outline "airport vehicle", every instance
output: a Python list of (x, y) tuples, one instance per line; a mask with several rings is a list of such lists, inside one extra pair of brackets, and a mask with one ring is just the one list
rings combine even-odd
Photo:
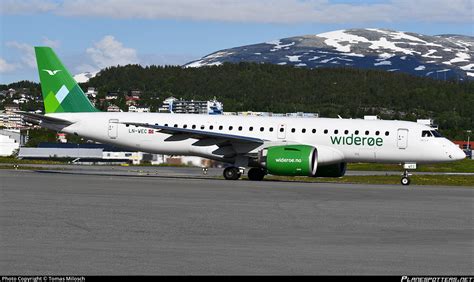
[(347, 162), (399, 163), (404, 165), (405, 171), (402, 176), (401, 183), (407, 186), (410, 182), (408, 169), (416, 168), (416, 164), (455, 161), (466, 157), (461, 149), (430, 127), (412, 122), (402, 121), (319, 118), (261, 117), (154, 113), (100, 112), (91, 103), (51, 48), (45, 47), (36, 47), (35, 49), (46, 115), (23, 113), (26, 118), (39, 124), (43, 127), (122, 147), (145, 152), (174, 155), (193, 155), (220, 161), (231, 165), (223, 170), (225, 179), (232, 180), (239, 179), (243, 172), (244, 168), (248, 168), (247, 175), (250, 180), (262, 180), (266, 174), (293, 176), (328, 177), (342, 177), (345, 173)]

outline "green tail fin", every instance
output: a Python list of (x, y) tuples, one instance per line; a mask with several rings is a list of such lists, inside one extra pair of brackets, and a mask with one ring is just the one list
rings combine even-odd
[(45, 113), (76, 112), (96, 112), (98, 111), (92, 104), (74, 79), (58, 58), (52, 49), (48, 47), (35, 47), (35, 51), (45, 109)]

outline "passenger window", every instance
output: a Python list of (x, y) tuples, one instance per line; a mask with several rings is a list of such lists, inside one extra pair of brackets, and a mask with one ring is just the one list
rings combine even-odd
[(168, 127), (168, 124), (163, 125), (167, 127)]
[(378, 132), (377, 130), (375, 134), (378, 136), (380, 134), (379, 130)]
[(354, 133), (356, 134), (354, 135), (358, 135), (359, 133), (359, 131), (357, 129)]
[(293, 134), (295, 132), (295, 128), (292, 128), (291, 131)]
[(239, 126), (238, 129), (240, 132), (242, 130), (242, 126)]
[(365, 135), (369, 135), (369, 131), (365, 131)]
[(279, 130), (280, 132), (284, 132), (284, 128), (282, 126)]
[(192, 125), (192, 129), (195, 129), (196, 127), (196, 125)]
[(233, 126), (229, 126), (229, 127), (230, 132), (233, 128)]
[(201, 125), (201, 130), (204, 130), (205, 128), (205, 126), (203, 125)]
[(264, 127), (261, 127), (260, 130), (262, 133), (264, 131)]
[(253, 131), (253, 127), (249, 127), (249, 131)]
[(210, 125), (209, 128), (211, 130), (213, 130), (213, 125)]
[(328, 132), (328, 130), (326, 128), (324, 131), (324, 134), (327, 134)]
[(385, 133), (385, 136), (389, 136), (389, 132), (387, 130)]
[(176, 124), (174, 124), (174, 127), (178, 127), (178, 125)]
[(183, 124), (183, 128), (187, 128), (187, 127), (186, 123), (184, 126)]
[(271, 132), (273, 132), (273, 127), (270, 127), (269, 130)]
[(316, 133), (316, 129), (312, 129), (312, 133), (315, 134)]
[(348, 130), (345, 130), (344, 133), (345, 134), (347, 135), (349, 132)]
[(305, 133), (306, 131), (307, 130), (303, 128), (302, 131), (302, 133)]
[(334, 130), (334, 134), (338, 134), (338, 130)]
[(222, 130), (223, 128), (222, 124), (220, 127), (219, 125), (219, 130)]

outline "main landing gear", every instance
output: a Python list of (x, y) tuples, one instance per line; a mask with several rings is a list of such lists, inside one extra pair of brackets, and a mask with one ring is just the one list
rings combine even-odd
[(236, 180), (240, 178), (242, 174), (239, 168), (235, 167), (228, 167), (224, 169), (223, 175), (226, 180)]
[[(226, 180), (235, 180), (239, 179), (242, 175), (242, 170), (237, 167), (228, 167), (224, 169), (223, 175)], [(258, 181), (264, 180), (263, 179), (266, 174), (266, 171), (263, 169), (254, 167), (249, 169), (247, 175), (249, 179), (249, 180)]]

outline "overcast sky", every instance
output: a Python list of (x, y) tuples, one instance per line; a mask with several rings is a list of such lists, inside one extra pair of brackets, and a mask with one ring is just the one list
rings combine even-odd
[(330, 0), (115, 0), (0, 0), (1, 17), (0, 83), (8, 83), (21, 80), (37, 81), (36, 64), (32, 45), (52, 46), (73, 74), (88, 71), (95, 71), (105, 67), (120, 64), (139, 63), (143, 65), (156, 64), (182, 64), (221, 49), (263, 42), (286, 37), (309, 34), (315, 34), (340, 29), (369, 27), (386, 28), (432, 35), (449, 33), (474, 36), (474, 21), (473, 0), (374, 0), (368, 1)]

